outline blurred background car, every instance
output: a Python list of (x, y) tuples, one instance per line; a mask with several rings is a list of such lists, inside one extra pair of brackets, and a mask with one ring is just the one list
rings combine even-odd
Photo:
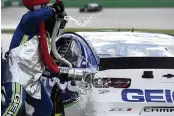
[(95, 3), (90, 3), (86, 5), (85, 6), (80, 8), (79, 11), (82, 12), (97, 12), (102, 11), (103, 7), (99, 4)]
[(22, 2), (19, 0), (1, 0), (1, 7), (3, 8), (12, 6), (16, 6), (17, 7), (22, 6)]

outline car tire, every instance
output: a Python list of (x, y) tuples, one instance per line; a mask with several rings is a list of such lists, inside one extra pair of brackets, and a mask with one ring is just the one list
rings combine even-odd
[(84, 8), (84, 12), (88, 12), (88, 9), (86, 8)]
[(79, 11), (80, 12), (84, 12), (84, 8), (80, 8)]
[(103, 8), (101, 5), (99, 8), (99, 10), (100, 12)]
[(64, 106), (63, 101), (62, 95), (62, 91), (56, 83), (53, 87), (51, 94), (51, 97), (50, 95), (53, 105), (53, 107), (51, 112), (51, 116), (55, 116), (57, 114), (58, 115), (65, 116)]

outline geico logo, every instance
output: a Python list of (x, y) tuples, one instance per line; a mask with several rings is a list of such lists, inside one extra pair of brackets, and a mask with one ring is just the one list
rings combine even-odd
[(152, 90), (148, 89), (144, 90), (138, 89), (124, 89), (121, 94), (122, 94), (122, 100), (128, 102), (158, 102), (169, 103), (173, 103), (174, 101), (174, 91), (172, 90), (155, 89)]
[(145, 107), (144, 112), (174, 112), (174, 108), (146, 108)]
[(16, 94), (15, 93), (13, 102), (10, 108), (9, 107), (9, 111), (8, 111), (6, 116), (14, 116), (15, 111), (17, 110), (20, 102), (20, 94)]

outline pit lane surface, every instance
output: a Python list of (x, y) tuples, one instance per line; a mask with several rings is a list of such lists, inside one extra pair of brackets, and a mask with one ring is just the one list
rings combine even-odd
[[(174, 29), (174, 8), (113, 8), (104, 8), (102, 12), (94, 13), (80, 13), (78, 8), (66, 8), (66, 10), (67, 14), (78, 20), (80, 18), (82, 21), (82, 17), (85, 17), (87, 25), (86, 25), (82, 27), (78, 26), (71, 21), (67, 24), (67, 28), (120, 28), (135, 28), (154, 29)], [(13, 8), (4, 8), (1, 13), (2, 19), (1, 23), (2, 27), (0, 28), (11, 28), (12, 26), (14, 29), (20, 20), (23, 14), (27, 12), (27, 9), (22, 7), (18, 8), (17, 8), (11, 7)]]

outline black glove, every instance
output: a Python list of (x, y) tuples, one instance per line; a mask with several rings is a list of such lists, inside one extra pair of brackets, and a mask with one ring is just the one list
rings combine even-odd
[(57, 77), (58, 75), (47, 68), (43, 71), (42, 76), (49, 78)]
[(53, 9), (55, 14), (62, 14), (63, 13), (65, 8), (64, 9), (64, 5), (62, 1), (58, 2), (60, 3), (54, 3), (52, 6)]
[[(60, 29), (64, 29), (66, 25), (68, 22), (67, 20), (62, 20), (60, 25)], [(67, 16), (67, 13), (65, 12), (63, 12), (60, 17), (60, 15), (57, 17), (64, 18), (64, 16)]]

